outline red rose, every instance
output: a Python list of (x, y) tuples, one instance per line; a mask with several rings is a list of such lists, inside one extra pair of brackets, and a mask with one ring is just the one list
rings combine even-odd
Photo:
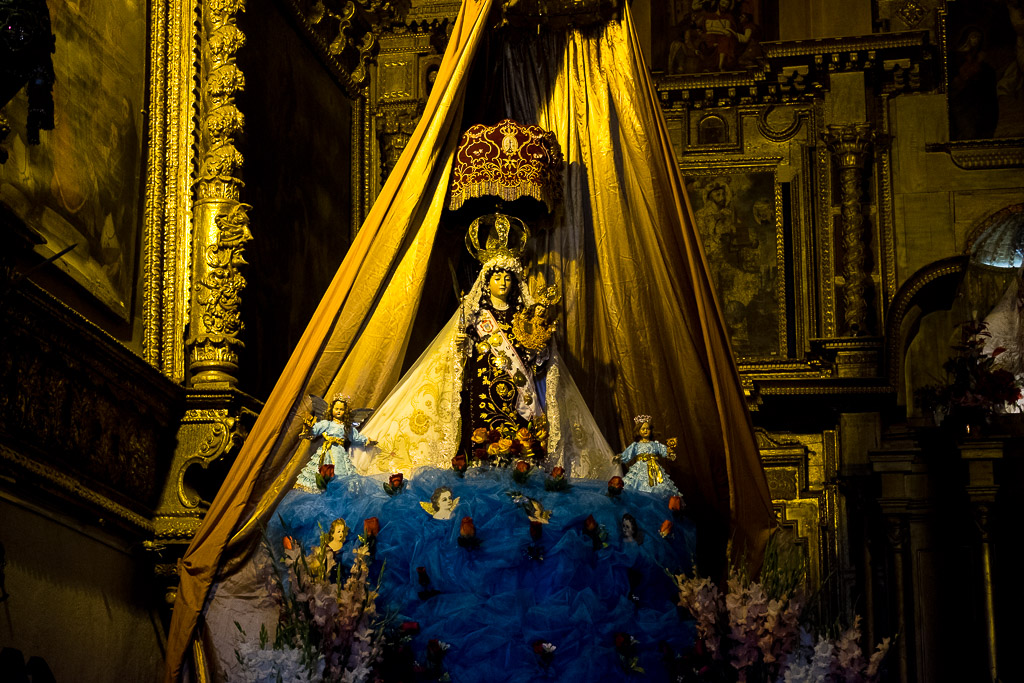
[(509, 448), (509, 453), (512, 455), (518, 455), (522, 452), (523, 448), (522, 442), (517, 441), (513, 441)]
[(452, 463), (453, 469), (458, 470), (462, 470), (466, 469), (467, 465), (467, 461), (466, 457), (464, 453), (460, 453), (452, 458)]
[(444, 656), (446, 650), (438, 639), (432, 639), (428, 641), (427, 650), (428, 656), (432, 659), (436, 660)]
[(414, 636), (419, 633), (420, 629), (420, 625), (415, 621), (403, 621), (400, 627), (400, 631), (405, 635), (410, 635)]
[(530, 521), (530, 536), (535, 542), (540, 540), (542, 534), (543, 526), (541, 522), (537, 521)]
[(325, 464), (319, 466), (319, 474), (325, 479), (330, 479), (334, 477), (335, 473), (335, 465), (331, 464)]
[(488, 459), (487, 449), (483, 448), (476, 448), (473, 452), (474, 459), (482, 461)]
[(673, 527), (672, 521), (665, 519), (660, 528), (659, 533), (663, 538), (668, 536), (671, 532)]
[(293, 538), (289, 536), (285, 536), (283, 539), (283, 545), (286, 550), (290, 551), (294, 549), (295, 545)]
[(460, 535), (464, 538), (474, 538), (476, 534), (475, 526), (471, 517), (469, 516), (464, 516), (461, 522), (460, 529)]
[(614, 476), (609, 480), (608, 485), (610, 489), (615, 489), (621, 491), (624, 487), (624, 480), (619, 476)]
[(404, 481), (404, 474), (400, 472), (390, 475), (389, 482), (392, 488), (397, 489), (401, 487)]
[(376, 537), (380, 529), (379, 519), (376, 517), (372, 517), (364, 520), (364, 533), (367, 538), (371, 538)]
[(668, 507), (670, 511), (674, 512), (680, 512), (682, 509), (682, 498), (678, 495), (671, 495), (668, 501)]
[(584, 522), (583, 526), (585, 532), (592, 532), (597, 531), (598, 525), (593, 515), (589, 515)]
[(528, 472), (530, 468), (530, 464), (525, 461), (521, 460), (516, 463), (515, 467), (515, 471), (522, 474)]
[(616, 649), (621, 649), (629, 645), (630, 641), (630, 636), (623, 632), (617, 632), (614, 637), (614, 640)]
[(564, 468), (560, 466), (557, 466), (552, 469), (551, 474), (552, 478), (558, 479), (564, 476), (565, 472)]
[(544, 448), (542, 444), (539, 440), (533, 440), (530, 444), (530, 449), (533, 454), (538, 457), (543, 457), (545, 453)]
[(492, 443), (499, 441), (502, 437), (501, 432), (495, 429), (491, 429), (487, 434), (487, 440)]

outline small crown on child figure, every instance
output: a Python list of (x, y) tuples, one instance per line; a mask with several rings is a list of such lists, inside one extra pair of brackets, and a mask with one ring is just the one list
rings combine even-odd
[(347, 404), (351, 402), (351, 397), (348, 395), (341, 392), (337, 392), (332, 398), (332, 403), (339, 401), (345, 402)]
[(638, 415), (634, 417), (634, 422), (638, 425), (646, 423), (650, 423), (651, 419), (650, 415), (641, 414), (643, 415)]

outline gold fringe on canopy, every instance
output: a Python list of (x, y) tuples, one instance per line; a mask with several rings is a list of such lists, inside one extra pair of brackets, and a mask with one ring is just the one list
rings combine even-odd
[[(694, 507), (710, 509), (731, 520), (735, 543), (757, 563), (773, 519), (770, 498), (721, 315), (661, 112), (631, 24), (627, 6), (622, 18), (599, 29), (542, 37), (507, 47), (508, 115), (555, 132), (567, 161), (564, 209), (553, 218), (536, 250), (539, 269), (551, 272), (563, 290), (561, 345), (582, 393), (606, 430), (625, 436), (633, 414), (650, 411), (660, 432), (679, 438), (678, 458), (669, 472)], [(465, 0), (424, 114), (283, 372), (180, 565), (180, 583), (167, 645), (166, 680), (177, 681), (212, 583), (234, 571), (257, 544), (259, 531), (310, 456), (298, 437), (304, 395), (350, 394), (355, 405), (378, 406), (398, 380), (409, 343), (431, 260), (449, 258), (434, 247), (459, 135), (471, 64), (494, 18), (488, 19), (494, 0)], [(438, 328), (452, 311), (438, 311)]]

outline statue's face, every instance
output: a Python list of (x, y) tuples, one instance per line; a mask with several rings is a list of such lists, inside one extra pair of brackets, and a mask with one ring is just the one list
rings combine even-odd
[(331, 541), (339, 543), (343, 543), (346, 537), (347, 533), (347, 529), (345, 525), (339, 524), (334, 527), (332, 534)]
[(490, 275), (489, 282), (489, 288), (491, 296), (503, 302), (505, 302), (511, 289), (513, 278), (512, 274), (505, 271), (496, 271)]
[(332, 406), (332, 417), (339, 420), (343, 420), (347, 407), (347, 403), (344, 401), (335, 401)]
[(642, 422), (640, 426), (638, 431), (639, 435), (643, 438), (649, 438), (651, 434), (650, 424), (646, 422)]
[(444, 490), (439, 497), (437, 503), (438, 511), (445, 512), (451, 511), (452, 507), (452, 493)]
[(536, 317), (543, 318), (546, 316), (547, 308), (544, 304), (537, 304), (535, 311)]

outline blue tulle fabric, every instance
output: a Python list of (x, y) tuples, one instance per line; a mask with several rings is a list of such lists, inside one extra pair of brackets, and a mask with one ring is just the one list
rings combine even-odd
[[(319, 530), (342, 516), (352, 530), (345, 546), (343, 561), (350, 566), (364, 518), (377, 517), (381, 524), (372, 576), (384, 566), (379, 609), (419, 623), (422, 630), (412, 645), (421, 653), (434, 637), (451, 645), (443, 663), (454, 681), (618, 681), (631, 678), (620, 665), (614, 646), (615, 632), (626, 632), (638, 640), (639, 663), (647, 673), (637, 680), (662, 680), (665, 676), (657, 646), (663, 640), (677, 651), (693, 644), (693, 627), (677, 612), (675, 588), (667, 572), (690, 571), (696, 532), (686, 519), (675, 519), (672, 533), (665, 539), (658, 532), (664, 520), (671, 518), (666, 497), (632, 490), (610, 499), (605, 481), (573, 480), (570, 491), (544, 491), (544, 474), (536, 471), (524, 485), (516, 484), (507, 470), (469, 470), (462, 479), (454, 471), (423, 468), (394, 497), (386, 494), (379, 479), (355, 476), (336, 477), (321, 496), (294, 490), (281, 502), (268, 536), (277, 544), (286, 532), (300, 538), (307, 549), (319, 543)], [(542, 533), (543, 561), (529, 558), (529, 518), (508, 492), (517, 491), (539, 501), (552, 514)], [(420, 507), (439, 486), (449, 486), (460, 501), (451, 520), (435, 520)], [(472, 516), (481, 545), (474, 550), (458, 546), (462, 517)], [(589, 514), (607, 531), (607, 547), (597, 550), (582, 529)], [(624, 541), (620, 530), (622, 515), (632, 514), (644, 535), (642, 544)], [(543, 667), (531, 647), (536, 640), (552, 642), (557, 648), (550, 666)], [(421, 600), (417, 567), (425, 567), (437, 596)], [(636, 600), (629, 599), (632, 575)]]

